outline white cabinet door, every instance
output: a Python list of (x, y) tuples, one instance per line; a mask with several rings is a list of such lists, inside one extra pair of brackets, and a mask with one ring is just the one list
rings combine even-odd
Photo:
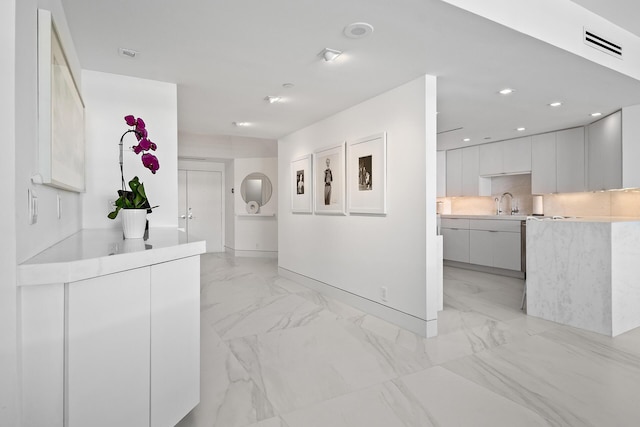
[(622, 188), (622, 151), (621, 128), (621, 113), (617, 112), (589, 125), (587, 129), (588, 133), (587, 138), (587, 189), (593, 191)]
[(150, 268), (146, 267), (71, 283), (66, 285), (68, 312), (67, 317), (67, 400), (67, 427), (144, 427), (149, 427), (150, 397)]
[(532, 169), (531, 182), (533, 194), (543, 194), (556, 192), (556, 133), (552, 132), (533, 136), (532, 141)]
[(493, 235), (498, 232), (479, 230), (470, 230), (469, 235), (470, 247), (469, 254), (470, 252), (469, 261), (472, 264), (488, 266), (493, 266)]
[(521, 270), (521, 237), (520, 233), (510, 232), (492, 232), (493, 242), (493, 267), (519, 271)]
[(151, 266), (151, 427), (173, 427), (199, 402), (200, 332), (200, 256), (195, 256), (167, 263)]
[(498, 175), (502, 173), (503, 169), (503, 150), (500, 141), (495, 143), (484, 144), (479, 146), (479, 175), (486, 176)]
[(502, 172), (506, 174), (521, 173), (526, 173), (531, 171), (532, 162), (531, 141), (531, 137), (524, 137), (511, 140), (503, 141), (501, 142), (503, 150), (503, 168)]
[(442, 228), (443, 242), (443, 258), (447, 260), (469, 263), (469, 229), (454, 229)]
[(446, 151), (437, 151), (436, 154), (437, 166), (436, 193), (436, 197), (447, 197), (446, 188), (446, 173), (447, 169), (446, 164)]
[(446, 195), (450, 197), (462, 196), (462, 149), (456, 149), (446, 151)]
[(557, 178), (556, 183), (556, 191), (559, 193), (576, 192), (581, 192), (585, 190), (585, 147), (584, 128), (580, 127), (556, 132), (556, 151), (557, 165), (556, 174)]
[(462, 196), (479, 196), (479, 146), (473, 146), (471, 147), (462, 148)]

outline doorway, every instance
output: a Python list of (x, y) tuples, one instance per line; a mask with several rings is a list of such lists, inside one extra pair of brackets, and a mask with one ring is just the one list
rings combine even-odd
[[(206, 241), (207, 252), (224, 252), (224, 246), (224, 174), (224, 170), (201, 170), (179, 169), (178, 173), (179, 195), (179, 216), (178, 221), (179, 229), (185, 232), (189, 242), (202, 240)], [(203, 165), (197, 169), (216, 169), (217, 164), (212, 164), (208, 167)]]

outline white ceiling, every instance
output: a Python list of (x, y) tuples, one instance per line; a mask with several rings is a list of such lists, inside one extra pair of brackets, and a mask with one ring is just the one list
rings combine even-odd
[[(436, 0), (181, 0), (62, 0), (82, 68), (178, 83), (179, 130), (186, 133), (236, 135), (265, 138), (278, 138), (427, 73), (438, 76), (438, 145), (441, 149), (504, 139), (590, 123), (589, 112), (609, 113), (627, 105), (640, 104), (640, 82)], [(376, 28), (371, 36), (360, 40), (348, 39), (341, 31), (351, 22), (368, 22)], [(316, 55), (325, 47), (342, 50), (344, 54), (334, 63), (325, 63)], [(640, 25), (623, 11), (608, 19), (624, 19), (629, 30), (640, 34)], [(636, 13), (640, 7), (627, 0), (606, 1), (607, 6), (616, 4)], [(138, 58), (130, 59), (117, 55), (120, 46), (140, 51)], [(605, 1), (575, 0), (606, 17), (605, 12), (597, 10)], [(282, 95), (284, 102), (269, 105), (263, 98), (268, 95)], [(512, 96), (499, 96), (496, 92), (505, 86), (517, 89)], [(547, 105), (559, 99), (565, 104), (554, 110)], [(246, 121), (253, 125), (238, 129), (232, 123)], [(294, 83), (293, 89), (282, 88), (283, 83)], [(527, 127), (524, 133), (514, 131), (519, 126)]]

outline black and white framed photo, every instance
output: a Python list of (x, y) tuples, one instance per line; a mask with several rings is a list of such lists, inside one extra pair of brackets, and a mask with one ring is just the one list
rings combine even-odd
[(383, 215), (387, 214), (386, 199), (386, 134), (384, 132), (348, 143), (347, 162), (348, 180), (347, 178), (348, 208), (350, 213)]
[(320, 214), (334, 214), (345, 215), (345, 142), (341, 144), (317, 150), (314, 154), (314, 199), (315, 213)]
[(296, 159), (291, 162), (291, 211), (294, 213), (312, 213), (312, 188), (313, 177), (312, 174), (312, 155), (309, 154)]

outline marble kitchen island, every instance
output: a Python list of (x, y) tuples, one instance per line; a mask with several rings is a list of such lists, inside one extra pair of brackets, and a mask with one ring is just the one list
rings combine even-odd
[(555, 220), (530, 218), (527, 222), (526, 258), (527, 262), (527, 313), (533, 316), (610, 336), (615, 336), (640, 326), (640, 220), (631, 218), (570, 218)]
[(17, 266), (21, 347), (23, 426), (85, 427), (139, 426), (172, 427), (198, 403), (200, 366), (200, 256), (206, 249), (204, 241), (187, 243), (178, 229), (151, 229), (149, 240), (122, 238), (122, 230), (82, 230)]

